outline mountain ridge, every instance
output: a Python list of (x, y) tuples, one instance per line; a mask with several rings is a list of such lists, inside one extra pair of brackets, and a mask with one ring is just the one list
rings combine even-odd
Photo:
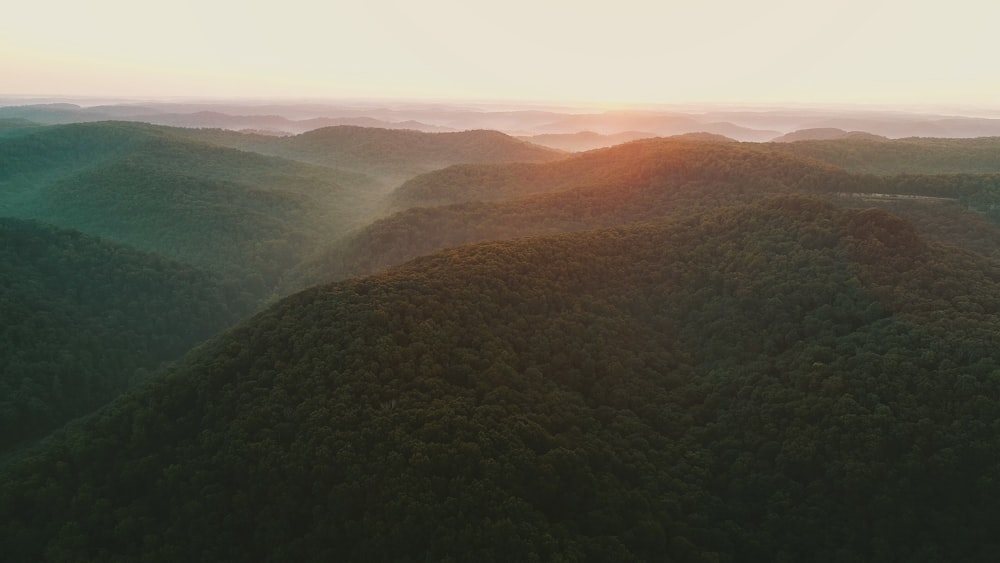
[[(216, 558), (410, 560), (474, 553), (482, 560), (578, 558), (645, 560), (656, 557), (758, 560), (936, 554), (982, 559), (1000, 552), (987, 524), (998, 514), (992, 498), (997, 469), (988, 456), (998, 437), (979, 428), (1000, 410), (995, 398), (962, 399), (988, 383), (997, 367), (996, 349), (963, 342), (957, 330), (996, 330), (997, 265), (924, 243), (906, 223), (881, 211), (845, 211), (807, 198), (783, 197), (746, 207), (715, 210), (679, 221), (554, 237), (487, 243), (428, 256), (381, 275), (309, 289), (284, 300), (190, 356), (184, 366), (138, 390), (2, 477), (0, 530), (13, 557), (77, 553), (97, 561), (142, 554), (153, 560), (192, 556)], [(950, 292), (995, 313), (942, 323), (936, 288), (917, 289), (936, 271)], [(913, 278), (905, 293), (890, 289), (899, 276)]]

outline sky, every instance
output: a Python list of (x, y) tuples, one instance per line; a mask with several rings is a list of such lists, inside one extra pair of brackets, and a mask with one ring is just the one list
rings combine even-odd
[(475, 0), (242, 1), (218, 0), (11, 0), (0, 19), (0, 95), (64, 96), (297, 98), (304, 99), (372, 98), (535, 101), (621, 105), (705, 103), (940, 105), (997, 107), (1000, 103), (1000, 72), (995, 58), (1000, 51), (1000, 2), (964, 0), (937, 2), (921, 0), (745, 0), (659, 1), (513, 0), (482, 2)]

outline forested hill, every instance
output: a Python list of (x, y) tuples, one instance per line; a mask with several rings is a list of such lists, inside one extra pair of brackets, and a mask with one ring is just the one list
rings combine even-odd
[(418, 260), (383, 275), (319, 287), (292, 296), (190, 355), (185, 365), (129, 395), (5, 473), (0, 488), (0, 541), (9, 560), (419, 561), (428, 560), (754, 561), (997, 560), (1000, 482), (997, 381), (1000, 376), (1000, 270), (995, 262), (928, 243), (910, 224), (880, 210), (846, 211), (814, 200), (787, 197), (738, 208), (709, 210), (676, 222), (464, 247)]
[(995, 174), (1000, 173), (1000, 137), (989, 137), (962, 139), (930, 138), (908, 138), (893, 140), (856, 137), (831, 140), (816, 140), (787, 143), (771, 143), (764, 145), (767, 149), (818, 159), (854, 172), (878, 174)]
[(16, 118), (0, 118), (0, 138), (15, 136), (27, 133), (31, 130), (40, 127), (40, 125), (29, 120)]
[(414, 175), (458, 163), (542, 162), (563, 158), (565, 153), (517, 139), (496, 131), (481, 130), (441, 133), (430, 133), (408, 130), (347, 126), (325, 127), (294, 136), (278, 138), (261, 137), (244, 139), (242, 147), (247, 149), (311, 163), (324, 165), (402, 181)]
[(575, 133), (563, 133), (545, 134), (517, 137), (523, 140), (548, 147), (571, 152), (578, 152), (613, 146), (627, 142), (645, 138), (655, 137), (655, 134), (635, 131), (606, 135), (590, 131), (583, 131)]
[[(396, 206), (409, 208), (377, 220), (329, 246), (324, 252), (300, 266), (287, 280), (303, 285), (372, 273), (440, 249), (480, 241), (608, 227), (688, 214), (700, 209), (751, 202), (759, 198), (794, 193), (825, 197), (847, 206), (878, 206), (890, 208), (917, 221), (922, 234), (992, 257), (1000, 231), (1000, 175), (879, 176), (854, 174), (812, 159), (786, 155), (761, 145), (689, 141), (677, 139), (653, 139), (593, 152), (553, 163), (455, 166), (416, 177), (392, 194)], [(983, 214), (994, 223), (983, 222)]]
[(582, 186), (618, 186), (666, 178), (678, 180), (737, 181), (744, 179), (754, 182), (765, 176), (773, 182), (801, 184), (808, 178), (839, 173), (841, 180), (845, 174), (834, 166), (815, 159), (801, 157), (763, 148), (758, 144), (692, 140), (687, 138), (658, 138), (639, 140), (609, 148), (590, 151), (554, 162), (537, 164), (458, 165), (418, 176), (401, 185), (392, 195), (392, 203), (397, 209), (472, 201), (500, 200), (536, 193), (559, 191)]
[(255, 301), (237, 286), (223, 284), (218, 278), (188, 267), (72, 231), (61, 230), (31, 222), (0, 218), (0, 419), (0, 457), (13, 446), (38, 438), (69, 420), (101, 406), (166, 362), (180, 357), (194, 345), (214, 335), (250, 313)]
[(233, 277), (256, 279), (260, 295), (266, 295), (283, 272), (305, 257), (319, 244), (366, 221), (378, 205), (381, 187), (363, 175), (192, 141), (170, 128), (119, 122), (50, 126), (26, 135), (0, 141), (0, 214), (35, 219), (104, 237)]

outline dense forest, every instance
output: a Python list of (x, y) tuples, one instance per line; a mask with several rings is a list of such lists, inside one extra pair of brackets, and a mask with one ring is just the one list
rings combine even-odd
[(124, 398), (7, 473), (0, 498), (8, 554), (29, 558), (273, 560), (441, 560), (471, 556), (485, 560), (988, 560), (1000, 554), (991, 523), (997, 521), (998, 444), (998, 264), (927, 243), (905, 222), (881, 210), (843, 211), (811, 199), (782, 198), (762, 204), (704, 212), (677, 222), (469, 247), (426, 258), (384, 275), (317, 288), (289, 298), (189, 357), (185, 364)]
[(303, 264), (288, 280), (298, 286), (374, 272), (430, 252), (467, 243), (550, 233), (600, 228), (690, 213), (694, 210), (749, 201), (769, 195), (796, 193), (827, 197), (844, 205), (898, 206), (917, 201), (916, 212), (933, 205), (940, 212), (920, 215), (919, 225), (928, 235), (953, 244), (971, 245), (984, 252), (983, 241), (993, 238), (995, 226), (973, 232), (971, 228), (960, 228), (958, 234), (939, 236), (947, 225), (944, 209), (949, 219), (975, 224), (983, 214), (1000, 224), (1000, 175), (853, 175), (811, 158), (789, 157), (756, 145), (692, 141), (685, 139), (655, 139), (639, 141), (550, 163), (532, 164), (457, 165), (415, 177), (403, 184), (388, 196), (396, 207), (405, 209), (377, 220), (328, 246), (325, 252)]
[(996, 139), (877, 139), (860, 135), (821, 141), (741, 143), (705, 135), (646, 139), (576, 154), (562, 153), (491, 131), (437, 133), (338, 126), (287, 136), (116, 122), (42, 126), (19, 118), (0, 121), (0, 537), (4, 561), (460, 561), (996, 561), (1000, 436), (1000, 158)]
[(193, 346), (219, 332), (251, 312), (254, 301), (246, 289), (223, 282), (207, 273), (92, 237), (31, 222), (0, 218), (0, 330), (0, 453), (17, 444), (41, 436), (70, 419), (88, 413), (155, 371), (161, 363), (176, 359)]
[(805, 141), (789, 143), (772, 143), (765, 145), (771, 150), (815, 158), (831, 163), (853, 172), (880, 174), (943, 174), (972, 173), (995, 174), (1000, 173), (1000, 160), (996, 157), (1000, 151), (1000, 137), (986, 137), (963, 139), (923, 138), (907, 138), (894, 140), (858, 137), (845, 139), (822, 141)]

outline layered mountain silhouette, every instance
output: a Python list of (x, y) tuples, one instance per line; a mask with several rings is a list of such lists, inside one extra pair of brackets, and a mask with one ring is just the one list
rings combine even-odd
[(56, 99), (0, 99), (0, 118), (23, 118), (42, 124), (54, 124), (111, 120), (130, 120), (162, 125), (259, 131), (271, 134), (297, 134), (323, 127), (345, 125), (437, 132), (488, 129), (520, 136), (556, 134), (569, 135), (589, 131), (611, 136), (637, 130), (663, 136), (703, 131), (722, 135), (742, 141), (761, 142), (798, 130), (832, 128), (848, 131), (862, 131), (891, 138), (916, 137), (976, 137), (1000, 135), (1000, 122), (994, 111), (984, 110), (964, 116), (915, 111), (842, 108), (720, 107), (716, 106), (602, 111), (578, 107), (514, 107), (496, 104), (402, 103), (355, 102), (351, 103), (232, 102), (218, 101), (196, 102), (171, 102), (144, 100), (68, 101)]
[(0, 310), (2, 321), (0, 352), (0, 457), (10, 448), (38, 438), (71, 419), (86, 414), (140, 382), (164, 363), (178, 358), (195, 345), (221, 331), (253, 311), (254, 303), (244, 287), (196, 269), (76, 232), (3, 217), (0, 221)]
[(868, 133), (861, 131), (846, 131), (836, 128), (814, 128), (795, 131), (773, 139), (774, 142), (785, 142), (848, 139), (884, 140), (887, 138), (881, 136)]
[(853, 172), (869, 173), (885, 175), (900, 174), (994, 174), (1000, 172), (1000, 164), (996, 156), (1000, 146), (1000, 137), (990, 137), (966, 139), (916, 138), (897, 139), (890, 142), (862, 137), (775, 144), (772, 148), (780, 151), (819, 159)]
[(0, 499), (6, 550), (11, 557), (294, 559), (405, 560), (440, 559), (470, 552), (485, 560), (573, 557), (624, 560), (717, 558), (751, 560), (873, 556), (988, 558), (1000, 552), (990, 524), (999, 515), (993, 502), (997, 435), (987, 431), (1000, 407), (995, 396), (997, 316), (954, 311), (997, 311), (1000, 275), (996, 263), (927, 243), (906, 222), (881, 211), (844, 211), (811, 199), (780, 198), (757, 205), (697, 213), (677, 222), (467, 247), (424, 258), (385, 275), (316, 288), (289, 298), (191, 355), (184, 364), (124, 398), (5, 474)]

